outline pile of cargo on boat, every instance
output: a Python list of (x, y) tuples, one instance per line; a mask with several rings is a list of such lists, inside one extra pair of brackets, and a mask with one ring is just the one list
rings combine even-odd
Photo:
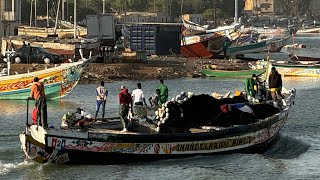
[(230, 127), (236, 125), (244, 125), (254, 123), (260, 119), (264, 119), (280, 111), (271, 104), (263, 104), (265, 103), (255, 104), (249, 103), (245, 97), (241, 96), (235, 96), (231, 98), (225, 98), (217, 99), (212, 96), (203, 94), (199, 95), (193, 95), (193, 93), (187, 93), (183, 92), (164, 104), (155, 113), (158, 127), (157, 130), (162, 133), (173, 133), (189, 131), (190, 128), (197, 128), (205, 126), (220, 127)]

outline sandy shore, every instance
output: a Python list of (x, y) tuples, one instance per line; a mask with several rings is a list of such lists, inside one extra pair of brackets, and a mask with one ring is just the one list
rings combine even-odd
[[(205, 67), (209, 67), (217, 69), (232, 70), (244, 69), (248, 69), (248, 61), (215, 60), (211, 59), (189, 58), (185, 58), (177, 56), (158, 56), (156, 57), (148, 57), (148, 60), (145, 62), (128, 62), (98, 63), (91, 63), (88, 67), (83, 75), (82, 80), (84, 82), (98, 81), (103, 80), (108, 81), (131, 80), (143, 80), (166, 79), (172, 79), (190, 77), (198, 77), (201, 69)], [(11, 64), (11, 74), (14, 74), (16, 72), (20, 74), (25, 73), (29, 70), (30, 72), (42, 69), (46, 66), (49, 68), (55, 65), (47, 65), (41, 64), (37, 65), (19, 64)]]

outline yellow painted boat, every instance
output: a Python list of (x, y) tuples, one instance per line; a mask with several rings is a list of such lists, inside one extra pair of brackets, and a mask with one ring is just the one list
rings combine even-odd
[(280, 74), (286, 76), (291, 76), (308, 77), (320, 77), (320, 65), (318, 64), (300, 64), (276, 63), (272, 63), (272, 66), (275, 67)]
[(0, 76), (0, 99), (27, 99), (30, 94), (30, 88), (33, 82), (33, 77), (38, 77), (40, 81), (44, 83), (46, 97), (51, 99), (60, 98), (65, 96), (73, 90), (78, 83), (83, 73), (84, 69), (89, 63), (91, 59), (84, 59), (77, 62), (61, 64), (60, 66), (52, 68), (41, 70), (34, 72), (15, 75), (5, 76)]

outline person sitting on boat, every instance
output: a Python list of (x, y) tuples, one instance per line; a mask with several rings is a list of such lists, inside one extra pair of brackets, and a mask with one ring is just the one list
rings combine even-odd
[(151, 107), (152, 107), (156, 109), (159, 107), (159, 102), (160, 104), (159, 100), (160, 102), (160, 89), (156, 89), (155, 94), (150, 97), (149, 100)]
[(134, 114), (140, 116), (144, 116), (144, 112), (143, 114), (145, 107), (144, 109), (143, 105), (147, 106), (145, 99), (144, 93), (141, 88), (141, 83), (137, 83), (137, 89), (133, 90), (131, 95), (133, 100), (134, 108)]
[(160, 105), (164, 103), (168, 100), (168, 88), (165, 84), (164, 86), (164, 81), (162, 78), (160, 81), (160, 87), (159, 85), (160, 93), (160, 103), (161, 103)]
[(265, 81), (263, 82), (260, 81), (258, 76), (255, 73), (254, 75), (253, 73), (252, 78), (254, 81), (254, 86), (253, 88), (255, 92), (255, 96), (254, 97), (260, 100), (264, 99), (266, 95)]
[(97, 94), (96, 101), (96, 111), (94, 120), (95, 118), (96, 120), (101, 104), (102, 106), (102, 118), (104, 118), (105, 112), (105, 107), (108, 94), (108, 90), (104, 87), (104, 81), (101, 81), (100, 85), (96, 90), (96, 96)]
[(129, 109), (131, 106), (131, 109), (130, 109), (133, 116), (133, 111), (132, 109), (133, 105), (131, 96), (126, 87), (122, 85), (121, 88), (119, 95), (118, 93), (119, 101), (119, 113), (120, 117), (123, 127), (122, 133), (123, 132), (127, 132), (128, 130), (128, 117), (127, 117), (129, 113)]
[(48, 127), (47, 120), (47, 108), (45, 91), (44, 84), (41, 82), (39, 82), (39, 78), (35, 76), (34, 81), (34, 82), (31, 87), (30, 97), (28, 97), (28, 100), (35, 100), (35, 105), (34, 114), (36, 114), (37, 115), (36, 122), (35, 121), (32, 123), (41, 125), (43, 128), (47, 128)]
[(282, 87), (282, 80), (281, 76), (278, 72), (275, 67), (272, 67), (271, 70), (271, 74), (270, 72), (268, 83), (272, 98), (273, 102), (275, 107), (279, 107), (279, 103), (281, 102), (283, 97), (281, 93)]
[[(94, 121), (94, 120), (90, 114), (86, 112), (82, 109), (81, 108), (77, 108), (75, 113), (74, 114), (76, 115), (75, 120), (75, 125), (80, 127), (83, 128), (84, 126), (85, 125), (86, 125)], [(77, 115), (80, 115), (80, 117), (77, 117)]]

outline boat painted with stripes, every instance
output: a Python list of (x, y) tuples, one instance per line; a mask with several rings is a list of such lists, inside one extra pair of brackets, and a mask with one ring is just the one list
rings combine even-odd
[(6, 76), (0, 76), (0, 99), (27, 99), (30, 95), (30, 88), (33, 82), (34, 77), (38, 77), (40, 82), (44, 83), (45, 91), (47, 99), (54, 99), (63, 97), (70, 93), (74, 89), (78, 83), (84, 71), (84, 69), (89, 63), (90, 59), (84, 59), (77, 62), (60, 64), (59, 66), (33, 72)]

